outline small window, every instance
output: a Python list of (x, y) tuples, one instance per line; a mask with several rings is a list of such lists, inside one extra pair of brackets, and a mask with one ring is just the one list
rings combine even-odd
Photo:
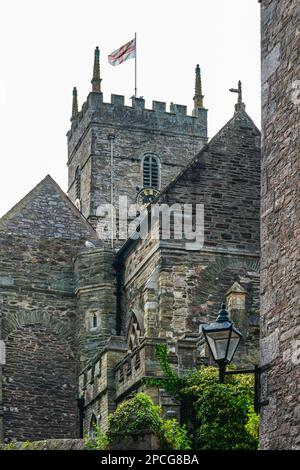
[(151, 187), (157, 189), (159, 189), (159, 182), (160, 178), (159, 169), (159, 161), (157, 157), (153, 155), (146, 155), (143, 160), (143, 187)]
[(77, 200), (80, 200), (81, 196), (81, 172), (79, 166), (76, 168), (75, 175), (75, 196)]
[(92, 328), (97, 328), (97, 316), (95, 313), (92, 318)]
[(140, 342), (141, 331), (139, 323), (135, 315), (133, 313), (132, 318), (131, 326), (129, 332), (129, 340), (128, 349), (131, 353), (135, 348), (139, 346)]
[(97, 426), (97, 419), (95, 415), (93, 414), (91, 418), (89, 430), (89, 435), (91, 440), (94, 441), (96, 436)]

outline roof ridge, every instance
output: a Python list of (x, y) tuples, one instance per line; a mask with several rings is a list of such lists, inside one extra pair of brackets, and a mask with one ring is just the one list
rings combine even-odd
[(7, 221), (13, 217), (27, 205), (32, 199), (33, 195), (39, 194), (40, 190), (43, 188), (43, 184), (49, 182), (59, 194), (65, 202), (76, 218), (80, 219), (81, 222), (84, 223), (91, 232), (91, 233), (97, 237), (96, 232), (92, 226), (88, 221), (73, 203), (67, 195), (61, 188), (55, 180), (48, 174), (40, 181), (40, 182), (19, 201), (5, 214), (0, 218), (0, 222), (5, 225), (5, 221)]
[(32, 194), (39, 190), (39, 188), (42, 184), (42, 183), (50, 176), (48, 175), (44, 178), (37, 184), (15, 204), (0, 218), (0, 220), (4, 221), (10, 219), (17, 211), (23, 207), (24, 207), (26, 201), (29, 200)]

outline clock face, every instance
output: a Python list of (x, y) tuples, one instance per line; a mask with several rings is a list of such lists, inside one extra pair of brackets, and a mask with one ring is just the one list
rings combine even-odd
[(159, 191), (153, 188), (149, 187), (148, 188), (144, 188), (137, 193), (136, 200), (137, 204), (141, 207), (147, 207), (155, 198), (159, 193)]

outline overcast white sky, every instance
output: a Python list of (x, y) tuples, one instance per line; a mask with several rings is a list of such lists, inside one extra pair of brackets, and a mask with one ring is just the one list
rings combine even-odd
[(111, 93), (124, 94), (128, 103), (134, 87), (134, 61), (130, 60), (114, 68), (107, 62), (107, 55), (138, 34), (138, 94), (146, 98), (146, 107), (151, 107), (152, 99), (156, 100), (186, 104), (191, 113), (194, 88), (194, 69), (197, 62), (201, 66), (203, 89), (205, 97), (204, 105), (208, 108), (209, 137), (213, 136), (232, 115), (236, 96), (227, 90), (231, 87), (236, 87), (238, 80), (242, 80), (247, 111), (260, 128), (260, 54), (259, 3), (254, 0), (45, 0), (9, 0), (0, 4), (0, 153), (1, 161), (0, 184), (0, 217), (49, 173), (66, 191), (67, 175), (66, 133), (69, 127), (72, 88), (77, 85), (80, 107), (90, 90), (94, 47), (99, 44), (101, 56), (102, 87), (105, 101), (109, 101)]

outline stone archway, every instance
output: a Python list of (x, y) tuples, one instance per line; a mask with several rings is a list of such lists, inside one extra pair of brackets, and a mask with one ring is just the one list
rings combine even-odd
[(41, 324), (45, 326), (48, 329), (59, 335), (63, 341), (65, 341), (71, 344), (74, 334), (71, 330), (69, 322), (67, 322), (65, 318), (60, 318), (52, 314), (52, 315), (47, 312), (22, 310), (10, 314), (5, 316), (3, 320), (2, 331), (2, 336), (4, 340), (7, 337), (13, 332), (19, 328), (26, 325)]

